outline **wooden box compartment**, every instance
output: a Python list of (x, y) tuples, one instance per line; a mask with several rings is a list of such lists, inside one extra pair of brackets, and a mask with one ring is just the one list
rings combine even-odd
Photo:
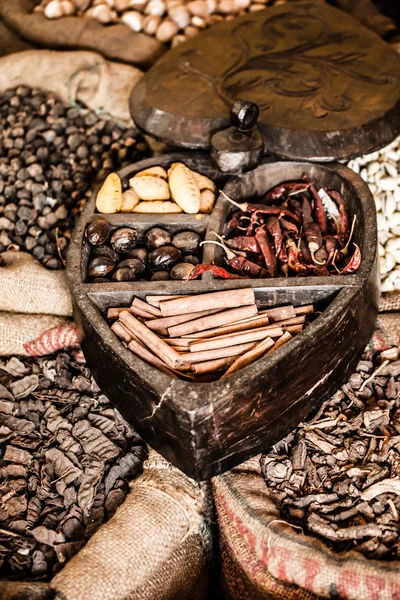
[[(74, 302), (74, 313), (82, 346), (88, 365), (101, 389), (151, 446), (191, 477), (202, 481), (230, 468), (279, 440), (344, 382), (353, 369), (374, 329), (379, 292), (378, 280), (376, 216), (374, 201), (368, 188), (359, 176), (340, 164), (319, 164), (304, 162), (263, 162), (254, 170), (229, 180), (211, 166), (207, 155), (186, 152), (143, 161), (121, 171), (119, 176), (124, 177), (156, 164), (168, 167), (172, 162), (180, 161), (210, 177), (233, 198), (241, 201), (264, 193), (278, 182), (300, 178), (303, 171), (321, 185), (341, 191), (349, 205), (351, 213), (357, 216), (354, 240), (361, 248), (362, 262), (357, 274), (344, 276), (239, 280), (215, 280), (211, 274), (204, 274), (201, 280), (188, 282), (85, 283), (88, 254), (84, 234), (86, 226), (95, 216), (95, 190), (75, 230), (68, 257), (68, 277)], [(313, 303), (321, 313), (302, 333), (272, 354), (222, 380), (206, 383), (173, 379), (134, 356), (114, 334), (105, 320), (106, 308), (113, 306), (129, 306), (134, 296), (200, 293), (250, 286), (254, 288), (257, 304), (262, 308), (287, 304), (298, 306)], [(141, 233), (158, 224), (172, 232), (190, 228), (211, 238), (211, 230), (222, 232), (231, 206), (220, 196), (211, 215), (162, 215), (114, 214), (106, 217), (114, 227), (132, 223)], [(218, 247), (205, 245), (202, 261), (224, 264)]]

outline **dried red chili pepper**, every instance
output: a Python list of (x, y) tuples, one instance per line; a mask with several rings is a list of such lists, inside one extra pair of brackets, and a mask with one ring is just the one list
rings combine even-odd
[(245, 277), (230, 273), (223, 268), (212, 264), (198, 264), (194, 269), (186, 281), (189, 281), (198, 278), (202, 274), (208, 272), (212, 272), (215, 276), (220, 277), (226, 279), (241, 279)]
[[(272, 207), (263, 207), (265, 208), (255, 210), (251, 215), (251, 220), (246, 232), (247, 235), (251, 235), (258, 218), (261, 214), (266, 215), (286, 215), (290, 217), (294, 220), (298, 220), (296, 216), (290, 211), (286, 209), (282, 209), (278, 207), (270, 206)], [(260, 206), (264, 206), (255, 204), (251, 207)]]
[(262, 254), (265, 262), (265, 265), (270, 276), (272, 277), (276, 277), (277, 273), (276, 257), (275, 256), (272, 249), (266, 233), (262, 226), (256, 229), (255, 236), (261, 249)]
[(311, 255), (311, 256), (314, 263), (314, 255), (321, 246), (322, 244), (322, 237), (321, 232), (318, 225), (314, 221), (312, 217), (311, 208), (308, 199), (304, 196), (302, 196), (302, 203), (303, 223), (304, 233)]
[(260, 247), (255, 237), (251, 236), (237, 236), (224, 241), (231, 248), (239, 250), (242, 250), (255, 253), (260, 253)]
[(360, 249), (358, 245), (354, 243), (355, 249), (354, 253), (353, 254), (348, 262), (344, 268), (340, 271), (340, 275), (347, 274), (356, 273), (361, 263), (361, 253)]
[(299, 251), (295, 242), (289, 237), (286, 242), (286, 246), (288, 250), (288, 265), (290, 269), (297, 273), (304, 273), (308, 271), (307, 267), (299, 261)]
[(302, 207), (301, 202), (300, 202), (294, 198), (290, 198), (288, 204), (289, 208), (297, 217), (299, 222), (301, 222), (302, 218)]
[(322, 200), (319, 195), (314, 185), (310, 181), (307, 175), (303, 174), (302, 176), (303, 180), (310, 184), (309, 190), (311, 194), (314, 201), (314, 209), (315, 219), (321, 231), (322, 235), (327, 235), (329, 230), (328, 227), (328, 221), (324, 206)]
[(337, 238), (333, 236), (329, 235), (324, 237), (324, 241), (326, 249), (328, 254), (327, 263), (329, 263), (339, 248), (339, 242)]
[(316, 252), (314, 256), (314, 262), (319, 265), (324, 265), (327, 263), (328, 257), (329, 256), (326, 248), (324, 244), (324, 242), (319, 249)]
[(328, 195), (335, 201), (339, 208), (339, 240), (342, 246), (345, 246), (347, 240), (349, 235), (349, 219), (347, 205), (341, 193), (335, 190), (327, 190)]
[(306, 191), (310, 187), (311, 183), (295, 182), (288, 182), (279, 184), (267, 192), (265, 199), (266, 202), (278, 200), (287, 195), (292, 195)]
[(272, 237), (274, 242), (275, 252), (276, 256), (279, 257), (283, 244), (283, 238), (278, 218), (276, 217), (270, 217), (266, 223), (266, 227), (268, 231)]
[(254, 278), (262, 277), (266, 275), (267, 271), (261, 266), (249, 260), (243, 256), (239, 256), (234, 252), (227, 247), (224, 243), (209, 240), (205, 240), (200, 244), (203, 245), (209, 243), (221, 246), (225, 250), (226, 256), (225, 260), (229, 266), (236, 270), (240, 273), (247, 275)]
[(297, 235), (299, 234), (299, 230), (297, 226), (293, 223), (283, 217), (279, 217), (279, 221), (282, 228), (289, 233), (293, 232), (296, 236)]
[(300, 243), (300, 252), (302, 257), (304, 261), (307, 265), (311, 265), (312, 263), (312, 258), (307, 244), (304, 238), (301, 238)]

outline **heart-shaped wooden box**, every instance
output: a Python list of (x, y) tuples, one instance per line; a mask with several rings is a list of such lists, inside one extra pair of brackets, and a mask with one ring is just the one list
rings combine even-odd
[[(356, 275), (324, 277), (235, 280), (214, 280), (210, 273), (192, 282), (86, 283), (89, 250), (84, 235), (86, 225), (95, 217), (95, 190), (75, 230), (68, 257), (68, 277), (75, 307), (75, 317), (83, 351), (97, 382), (125, 418), (135, 426), (149, 444), (191, 477), (200, 480), (217, 475), (276, 442), (343, 383), (354, 367), (372, 333), (376, 319), (379, 292), (375, 203), (367, 186), (359, 176), (339, 163), (320, 162), (360, 154), (389, 142), (399, 130), (399, 67), (386, 45), (348, 16), (321, 3), (300, 2), (250, 15), (215, 28), (169, 53), (143, 79), (132, 95), (131, 108), (138, 125), (155, 136), (195, 149), (205, 147), (216, 129), (228, 124), (229, 94), (259, 102), (270, 101), (268, 108), (261, 108), (259, 125), (267, 150), (270, 145), (276, 155), (309, 160), (274, 162), (264, 159), (253, 169), (234, 177), (215, 168), (207, 154), (187, 151), (146, 160), (123, 169), (119, 174), (124, 178), (155, 164), (166, 168), (178, 160), (213, 179), (231, 197), (239, 201), (262, 195), (273, 186), (284, 181), (299, 179), (304, 172), (320, 186), (341, 190), (352, 214), (357, 216), (354, 240), (361, 248), (362, 264)], [(302, 333), (272, 354), (222, 380), (210, 383), (190, 382), (172, 378), (134, 356), (112, 332), (104, 317), (108, 307), (129, 306), (135, 296), (199, 293), (253, 286), (259, 307), (314, 304), (321, 313)], [(336, 96), (309, 99), (313, 82), (309, 79), (309, 95), (280, 90), (276, 79), (257, 94), (253, 85), (221, 60), (202, 58), (203, 73), (190, 61), (203, 53), (211, 35), (215, 45), (208, 50), (208, 58), (224, 47), (224, 56), (238, 65), (235, 53), (242, 48), (248, 62), (259, 55), (259, 44), (263, 41), (264, 70), (289, 69), (292, 86), (299, 83), (289, 62), (325, 62), (319, 76), (331, 77)], [(162, 215), (117, 214), (105, 216), (113, 228), (130, 224), (141, 234), (156, 224), (173, 233), (188, 228), (210, 237), (211, 230), (222, 232), (231, 206), (220, 196), (211, 215)], [(205, 245), (203, 261), (223, 264), (219, 249)], [(364, 72), (385, 56), (387, 68), (374, 80)], [(376, 54), (354, 56), (345, 45), (353, 42), (358, 49), (373, 45)], [(271, 58), (272, 39), (264, 37), (272, 25), (279, 51)], [(200, 107), (197, 98), (200, 88), (191, 85), (195, 76), (206, 86)], [(288, 113), (294, 97), (297, 101), (298, 116)], [(297, 34), (300, 39), (291, 55), (284, 45), (292, 47)], [(248, 155), (244, 131), (235, 136), (242, 140)], [(325, 43), (324, 58), (315, 55)], [(355, 72), (359, 74), (356, 87), (352, 87)], [(183, 91), (177, 88), (177, 69)], [(363, 109), (368, 95), (370, 110)], [(344, 97), (339, 101), (339, 87)], [(227, 166), (223, 156), (220, 165)]]

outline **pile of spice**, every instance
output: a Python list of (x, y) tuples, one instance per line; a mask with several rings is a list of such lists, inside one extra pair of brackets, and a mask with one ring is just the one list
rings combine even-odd
[(345, 200), (339, 191), (321, 188), (304, 174), (301, 182), (285, 182), (277, 185), (266, 193), (265, 197), (253, 202), (236, 202), (221, 192), (225, 199), (239, 209), (232, 213), (224, 237), (217, 235), (220, 241), (209, 241), (205, 242), (222, 246), (226, 254), (225, 261), (230, 269), (240, 274), (254, 278), (287, 276), (324, 276), (356, 273), (361, 262), (361, 252), (359, 246), (352, 240), (356, 217), (350, 221), (349, 209)]
[(353, 550), (373, 559), (399, 560), (400, 555), (400, 366), (398, 347), (379, 354), (367, 351), (346, 385), (325, 402), (313, 418), (299, 425), (296, 429), (261, 458), (261, 466), (271, 497), (280, 509), (282, 518), (323, 540), (329, 547), (338, 552)]
[(95, 181), (104, 179), (110, 171), (141, 159), (147, 153), (147, 147), (134, 129), (123, 127), (105, 116), (80, 107), (67, 107), (53, 95), (21, 86), (7, 92), (0, 97), (0, 252), (10, 249), (23, 250), (31, 253), (50, 269), (58, 269), (62, 266), (74, 223), (83, 206)]
[(361, 176), (367, 183), (374, 197), (377, 211), (378, 237), (379, 244), (378, 249), (380, 260), (381, 288), (382, 292), (400, 291), (400, 171), (399, 167), (400, 155), (400, 138), (397, 138), (394, 142), (379, 151), (349, 161), (348, 166)]
[(67, 353), (59, 353), (49, 358), (29, 359), (22, 361), (15, 357), (0, 363), (0, 578), (49, 578), (74, 555), (103, 523), (111, 517), (128, 492), (129, 482), (141, 469), (145, 453), (144, 443), (100, 392), (86, 367)]
[(203, 175), (192, 170), (182, 163), (173, 163), (167, 172), (162, 166), (155, 166), (137, 173), (131, 178), (121, 180), (116, 172), (109, 175), (97, 194), (96, 201), (97, 212), (110, 214), (119, 212), (130, 213), (186, 213), (190, 214), (205, 213), (211, 213), (215, 203), (216, 186), (211, 180)]
[(154, 37), (161, 42), (171, 44), (173, 47), (196, 35), (201, 31), (219, 23), (250, 12), (261, 10), (268, 6), (284, 3), (286, 0), (42, 0), (35, 10), (45, 13), (46, 18), (53, 19), (73, 15), (80, 15), (93, 18), (104, 24), (121, 21), (136, 32), (143, 32)]
[(88, 275), (91, 281), (95, 283), (108, 282), (111, 275), (112, 281), (142, 281), (146, 280), (157, 281), (173, 279), (178, 280), (187, 280), (200, 260), (198, 256), (200, 249), (201, 237), (196, 232), (185, 230), (172, 235), (166, 230), (157, 226), (145, 232), (141, 240), (136, 228), (130, 227), (122, 227), (111, 230), (110, 224), (104, 218), (97, 218), (86, 227), (85, 237), (91, 247), (88, 266)]
[(307, 317), (313, 316), (314, 309), (312, 305), (294, 307), (290, 305), (262, 310), (258, 309), (252, 287), (197, 295), (177, 296), (146, 296), (146, 302), (136, 297), (130, 307), (109, 308), (107, 314), (109, 320), (116, 319), (111, 328), (133, 353), (147, 362), (172, 376), (192, 380), (201, 375), (212, 375), (216, 378), (224, 378), (277, 349), (303, 330), (307, 323)]

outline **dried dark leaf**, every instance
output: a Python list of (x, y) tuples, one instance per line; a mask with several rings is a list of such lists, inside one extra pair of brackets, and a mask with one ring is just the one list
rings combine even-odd
[(86, 453), (101, 460), (110, 460), (117, 457), (121, 451), (98, 429), (90, 426), (89, 422), (86, 420), (82, 420), (77, 422), (73, 428), (72, 433), (77, 440), (81, 443)]
[(27, 396), (37, 388), (39, 384), (39, 379), (37, 375), (33, 374), (34, 375), (29, 375), (10, 384), (10, 388), (12, 393), (16, 399), (22, 398)]

